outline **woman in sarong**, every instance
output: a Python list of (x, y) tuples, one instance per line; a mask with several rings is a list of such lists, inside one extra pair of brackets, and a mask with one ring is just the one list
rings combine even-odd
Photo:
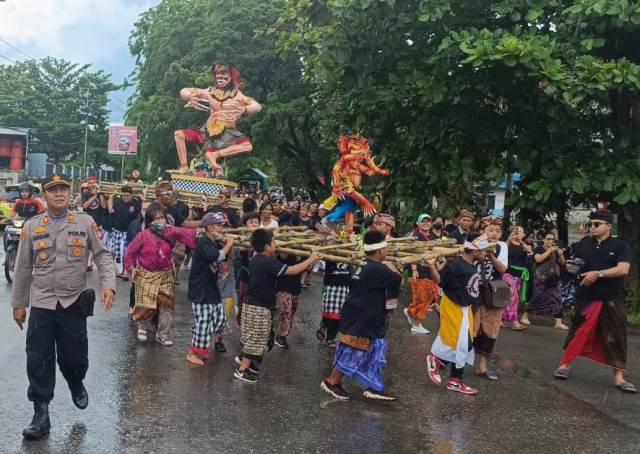
[(521, 319), (521, 324), (530, 325), (529, 314), (532, 313), (543, 315), (553, 315), (555, 320), (554, 328), (564, 330), (570, 329), (562, 323), (562, 317), (563, 307), (561, 289), (559, 284), (560, 267), (565, 265), (565, 260), (562, 249), (559, 249), (556, 244), (556, 238), (554, 232), (549, 232), (544, 237), (543, 245), (539, 246), (534, 249), (534, 261), (536, 265), (534, 273), (534, 283), (533, 294)]
[(512, 329), (517, 331), (523, 329), (521, 324), (518, 320), (518, 308), (520, 303), (524, 303), (526, 299), (528, 285), (530, 278), (530, 274), (526, 264), (528, 255), (532, 253), (531, 249), (523, 240), (525, 233), (523, 228), (518, 226), (513, 228), (507, 241), (508, 249), (508, 271), (504, 274), (503, 279), (509, 283), (511, 287), (511, 304), (504, 311), (502, 315), (502, 321), (512, 321)]
[(172, 320), (175, 309), (175, 291), (176, 273), (172, 258), (172, 247), (177, 242), (181, 242), (191, 249), (195, 248), (196, 236), (196, 229), (176, 227), (167, 224), (164, 209), (158, 205), (152, 205), (145, 212), (145, 229), (135, 236), (127, 248), (125, 255), (125, 268), (130, 274), (135, 283), (135, 304), (133, 317), (138, 323), (138, 340), (144, 343), (147, 339), (147, 329), (152, 318), (158, 313), (158, 322), (155, 340), (166, 347), (174, 344), (169, 337)]

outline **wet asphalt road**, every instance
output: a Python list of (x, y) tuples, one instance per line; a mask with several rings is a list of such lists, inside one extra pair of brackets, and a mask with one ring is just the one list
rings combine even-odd
[[(480, 388), (478, 397), (463, 396), (434, 385), (425, 378), (425, 355), (434, 337), (438, 321), (431, 313), (426, 324), (433, 333), (427, 336), (411, 336), (403, 313), (396, 313), (389, 336), (390, 348), (385, 376), (388, 391), (398, 396), (398, 403), (366, 402), (357, 383), (347, 379), (344, 387), (355, 395), (351, 402), (335, 401), (318, 389), (321, 379), (331, 366), (332, 354), (314, 336), (320, 313), (319, 278), (304, 292), (287, 351), (275, 350), (266, 356), (259, 385), (244, 384), (232, 378), (234, 353), (238, 345), (238, 328), (233, 322), (233, 333), (226, 340), (230, 352), (213, 355), (201, 369), (187, 364), (184, 359), (190, 339), (191, 312), (185, 301), (185, 271), (178, 289), (179, 309), (173, 326), (175, 346), (168, 348), (153, 342), (138, 345), (132, 324), (127, 320), (128, 283), (118, 282), (118, 303), (109, 314), (99, 310), (89, 322), (90, 366), (86, 381), (91, 403), (84, 412), (73, 407), (66, 384), (59, 372), (55, 399), (51, 404), (52, 430), (48, 438), (34, 442), (23, 441), (21, 431), (30, 421), (33, 406), (26, 400), (25, 333), (19, 331), (11, 319), (9, 305), (10, 285), (0, 282), (0, 299), (6, 310), (0, 311), (0, 362), (2, 398), (0, 405), (0, 453), (243, 453), (493, 453), (640, 453), (640, 395), (624, 395), (612, 386), (612, 373), (606, 367), (578, 359), (569, 382), (559, 382), (550, 376), (560, 355), (564, 334), (551, 328), (551, 322), (543, 319), (523, 334), (504, 329), (496, 347), (499, 358), (493, 364), (500, 378), (495, 384), (476, 377), (471, 368), (466, 368), (467, 383)], [(632, 334), (629, 340), (629, 370), (626, 378), (640, 386), (640, 335)]]

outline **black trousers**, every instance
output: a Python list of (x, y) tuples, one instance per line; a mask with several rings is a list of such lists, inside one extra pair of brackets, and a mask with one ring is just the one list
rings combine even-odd
[(444, 360), (440, 359), (444, 366), (451, 364), (451, 370), (450, 377), (453, 378), (457, 378), (461, 380), (462, 380), (464, 371), (464, 367), (462, 368), (457, 368), (455, 362), (451, 362)]
[(27, 373), (29, 381), (28, 400), (50, 402), (54, 398), (55, 379), (56, 373), (55, 369), (56, 357), (60, 370), (70, 387), (81, 383), (85, 376), (88, 369), (88, 344), (86, 318), (82, 315), (79, 303), (75, 303), (65, 309), (58, 303), (56, 310), (51, 310), (39, 308), (32, 308), (30, 312), (26, 342), (27, 364)]

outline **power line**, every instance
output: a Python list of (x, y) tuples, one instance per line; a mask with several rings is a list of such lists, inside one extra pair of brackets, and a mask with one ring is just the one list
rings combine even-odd
[(36, 60), (38, 59), (34, 57), (23, 51), (15, 46), (9, 42), (0, 37), (0, 42), (2, 42), (6, 44), (8, 46), (22, 54), (31, 59)]
[(15, 64), (15, 61), (12, 60), (5, 56), (1, 54), (0, 53), (0, 58), (4, 58), (3, 59), (8, 61), (13, 64)]

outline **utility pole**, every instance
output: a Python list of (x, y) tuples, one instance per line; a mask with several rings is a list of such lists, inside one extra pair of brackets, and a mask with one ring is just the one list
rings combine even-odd
[(86, 101), (85, 128), (84, 149), (83, 172), (84, 180), (86, 180), (88, 172), (87, 169), (87, 151), (88, 135), (88, 131), (89, 99), (89, 92), (87, 88), (86, 95)]

